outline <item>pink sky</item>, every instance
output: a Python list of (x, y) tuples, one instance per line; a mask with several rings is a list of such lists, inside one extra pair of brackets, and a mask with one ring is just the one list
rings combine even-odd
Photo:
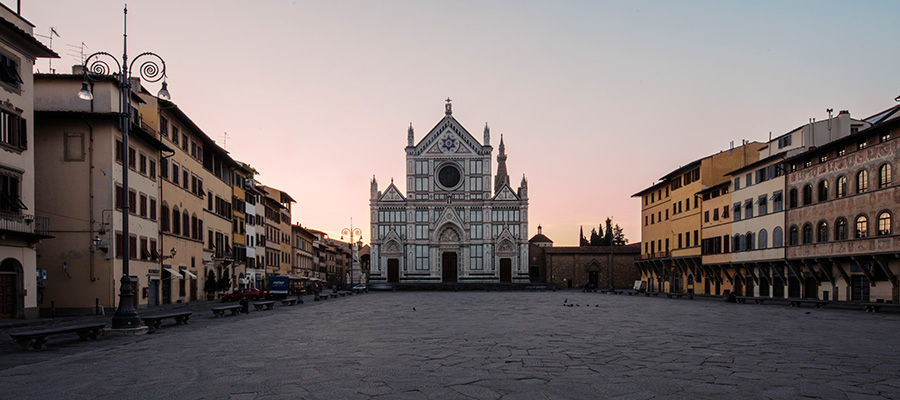
[[(129, 3), (129, 56), (152, 50), (166, 59), (172, 99), (237, 160), (248, 162), (261, 172), (262, 183), (287, 191), (298, 201), (293, 210), (293, 221), (338, 236), (343, 227), (362, 227), (368, 243), (369, 181), (375, 174), (382, 189), (393, 179), (403, 188), (406, 130), (411, 121), (418, 140), (443, 117), (444, 98), (452, 97), (454, 116), (478, 139), (486, 121), (490, 124), (495, 148), (504, 134), (511, 180), (517, 184), (525, 173), (529, 181), (531, 236), (540, 224), (557, 245), (576, 245), (579, 225), (588, 233), (610, 215), (632, 243), (640, 240), (640, 203), (629, 197), (681, 165), (746, 139), (761, 141), (827, 115), (825, 109), (847, 110), (858, 119), (890, 106), (900, 92), (897, 77), (900, 2), (778, 1), (769, 2), (435, 1), (158, 1)], [(52, 25), (61, 36), (53, 39), (53, 47), (62, 57), (52, 67), (67, 74), (80, 60), (78, 48), (122, 54), (122, 1), (22, 0), (22, 15), (36, 26), (35, 34), (47, 36)], [(34, 70), (48, 73), (48, 61), (40, 60)]]

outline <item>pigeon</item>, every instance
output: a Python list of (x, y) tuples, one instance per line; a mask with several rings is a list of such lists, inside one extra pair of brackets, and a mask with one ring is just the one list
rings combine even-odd
[(564, 301), (564, 304), (568, 303), (567, 302), (567, 297)]
[(417, 308), (413, 307), (413, 311), (416, 311), (416, 309)]

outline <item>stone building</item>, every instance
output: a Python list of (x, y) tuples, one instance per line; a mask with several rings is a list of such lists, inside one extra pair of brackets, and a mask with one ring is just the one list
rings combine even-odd
[(512, 188), (506, 165), (505, 145), (501, 137), (497, 159), (497, 172), (491, 186), (492, 150), (489, 127), (485, 126), (482, 143), (474, 137), (452, 116), (452, 106), (448, 98), (444, 117), (416, 144), (412, 124), (408, 130), (406, 153), (406, 195), (392, 182), (382, 192), (373, 176), (370, 193), (371, 223), (371, 252), (370, 283), (499, 283), (528, 282), (528, 207), (527, 184), (524, 175), (517, 191)]
[(591, 283), (595, 288), (608, 288), (627, 289), (633, 287), (634, 282), (641, 279), (641, 272), (634, 264), (634, 258), (640, 254), (640, 242), (623, 246), (574, 246), (554, 247), (552, 240), (542, 234), (540, 226), (537, 235), (531, 238), (529, 252), (531, 281), (551, 284), (559, 288), (581, 288)]

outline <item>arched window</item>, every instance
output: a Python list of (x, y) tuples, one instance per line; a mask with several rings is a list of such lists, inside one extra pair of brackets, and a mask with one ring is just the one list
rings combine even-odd
[(757, 234), (758, 238), (757, 240), (758, 244), (757, 248), (760, 249), (766, 249), (768, 246), (767, 239), (768, 241), (767, 235), (767, 231), (764, 229)]
[(796, 188), (792, 188), (789, 192), (789, 204), (789, 208), (793, 208), (797, 207), (798, 203), (798, 193)]
[(884, 164), (879, 167), (879, 188), (885, 188), (891, 185), (891, 164)]
[(848, 238), (847, 233), (847, 220), (842, 217), (835, 220), (835, 229), (834, 240), (845, 240)]
[(868, 230), (867, 222), (867, 218), (864, 214), (857, 217), (856, 221), (855, 238), (863, 238), (867, 237), (867, 228)]
[(191, 219), (191, 238), (196, 239), (200, 238), (199, 237), (198, 230), (198, 219), (196, 215), (197, 214), (192, 214)]
[(856, 193), (865, 193), (868, 189), (868, 178), (866, 170), (861, 170), (857, 175), (856, 179), (857, 183)]
[(817, 242), (828, 242), (828, 227), (827, 222), (823, 220), (817, 224)]
[(745, 240), (745, 244), (746, 250), (753, 250), (754, 248), (754, 240), (753, 236), (754, 236), (752, 232), (747, 232), (745, 236), (744, 235)]
[(817, 196), (817, 201), (820, 202), (827, 201), (828, 197), (828, 185), (827, 181), (823, 180), (818, 183)]
[(808, 184), (803, 187), (802, 201), (803, 199), (803, 205), (808, 205), (812, 203), (812, 186)]
[(782, 247), (783, 245), (783, 231), (781, 227), (776, 227), (773, 231), (773, 247)]
[(161, 225), (160, 229), (164, 232), (168, 232), (170, 227), (169, 214), (169, 207), (165, 201), (161, 203), (160, 214), (160, 225)]
[(886, 211), (883, 212), (878, 215), (878, 235), (888, 235), (892, 233), (892, 217), (890, 213)]
[(733, 252), (737, 252), (742, 250), (741, 245), (742, 241), (741, 240), (741, 236), (740, 234), (736, 234), (733, 238), (732, 248)]
[(189, 232), (190, 224), (190, 217), (187, 211), (183, 209), (182, 213), (183, 231), (183, 235), (187, 237), (190, 237), (190, 230)]
[(180, 235), (181, 231), (180, 216), (180, 212), (177, 206), (173, 206), (172, 211), (172, 233), (176, 235)]
[(790, 227), (789, 234), (789, 245), (795, 245), (799, 244), (799, 232), (798, 227), (795, 225)]
[(847, 180), (845, 176), (841, 176), (837, 178), (836, 183), (836, 198), (840, 198), (846, 196), (846, 188)]
[(811, 223), (807, 223), (803, 225), (802, 234), (802, 243), (805, 244), (809, 244), (813, 242), (813, 229)]

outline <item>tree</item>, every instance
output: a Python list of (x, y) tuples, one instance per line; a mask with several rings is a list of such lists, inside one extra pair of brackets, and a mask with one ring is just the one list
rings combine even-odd
[(590, 246), (590, 242), (585, 238), (583, 231), (583, 227), (581, 227), (580, 232), (580, 239), (579, 246), (582, 247), (586, 246)]
[(629, 240), (625, 236), (622, 228), (617, 224), (616, 224), (613, 230), (613, 234), (614, 244), (617, 246), (623, 246), (627, 244)]
[(601, 246), (602, 236), (598, 234), (596, 229), (592, 229), (590, 241), (590, 245), (593, 246)]
[(211, 270), (209, 270), (205, 280), (203, 288), (206, 293), (211, 294), (216, 291), (216, 280), (215, 273)]

